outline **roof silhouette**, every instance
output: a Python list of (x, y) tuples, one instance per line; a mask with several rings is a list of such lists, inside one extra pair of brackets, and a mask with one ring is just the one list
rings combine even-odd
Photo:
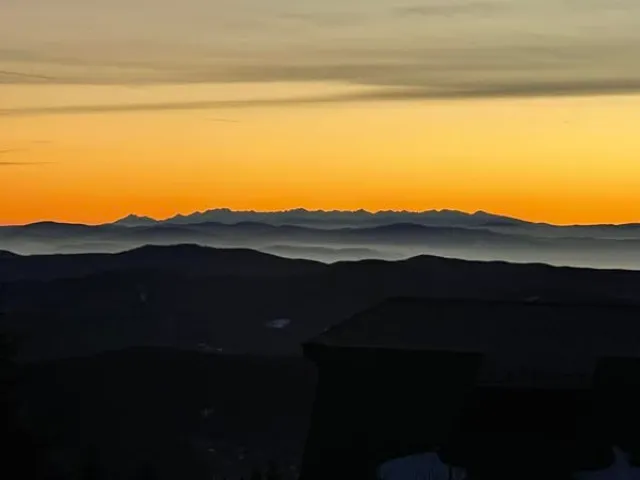
[(484, 356), (480, 380), (485, 383), (536, 383), (542, 380), (546, 385), (567, 386), (590, 382), (598, 359), (609, 357), (627, 357), (640, 358), (640, 306), (604, 303), (575, 303), (532, 301), (494, 301), (459, 299), (391, 298), (329, 329), (306, 345), (313, 346), (365, 349), (420, 350), (438, 352), (478, 353)]

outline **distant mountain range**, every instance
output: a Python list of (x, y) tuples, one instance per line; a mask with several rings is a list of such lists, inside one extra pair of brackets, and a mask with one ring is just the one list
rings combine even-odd
[(371, 212), (363, 210), (351, 211), (331, 211), (296, 209), (281, 211), (264, 212), (252, 211), (236, 211), (229, 209), (214, 209), (202, 212), (198, 212), (188, 215), (179, 215), (160, 221), (147, 217), (130, 215), (114, 223), (129, 226), (148, 226), (157, 223), (187, 224), (212, 222), (233, 224), (243, 222), (256, 222), (277, 225), (299, 225), (331, 228), (349, 226), (354, 227), (375, 226), (399, 223), (414, 223), (426, 225), (438, 225), (481, 226), (491, 222), (504, 225), (514, 225), (526, 222), (514, 218), (486, 213), (481, 211), (470, 213), (452, 210), (433, 210), (420, 212), (398, 211), (387, 211)]
[[(398, 260), (424, 254), (475, 260), (501, 260), (515, 262), (540, 262), (559, 265), (607, 268), (640, 269), (640, 225), (571, 226), (565, 227), (529, 223), (479, 212), (474, 214), (449, 211), (415, 212), (309, 212), (305, 210), (265, 213), (216, 210), (202, 214), (159, 222), (145, 217), (129, 217), (113, 224), (90, 225), (43, 222), (20, 226), (0, 226), (0, 249), (18, 254), (99, 253), (115, 253), (147, 245), (171, 245), (187, 243), (219, 248), (248, 248), (292, 258), (303, 258), (326, 262), (366, 259)], [(214, 217), (219, 221), (196, 221)]]
[(478, 227), (538, 226), (562, 228), (640, 228), (640, 223), (579, 225), (560, 226), (541, 222), (531, 222), (512, 217), (480, 211), (471, 213), (455, 210), (397, 211), (391, 210), (374, 212), (363, 210), (309, 210), (301, 208), (281, 211), (240, 211), (224, 208), (220, 208), (184, 215), (180, 214), (160, 221), (147, 216), (130, 215), (113, 223), (125, 226), (149, 226), (160, 223), (183, 224), (205, 223), (209, 222), (233, 224), (244, 222), (255, 222), (276, 225), (297, 225), (328, 228), (376, 226), (400, 223), (413, 223), (421, 225)]

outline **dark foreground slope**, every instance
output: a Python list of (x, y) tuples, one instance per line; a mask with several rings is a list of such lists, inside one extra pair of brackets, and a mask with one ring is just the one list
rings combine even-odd
[[(540, 265), (470, 262), (423, 256), (396, 262), (375, 261), (345, 262), (329, 265), (306, 261), (291, 260), (248, 251), (219, 251), (198, 247), (189, 253), (189, 262), (180, 263), (186, 247), (152, 247), (154, 263), (133, 262), (131, 267), (119, 265), (123, 255), (105, 255), (100, 265), (79, 263), (76, 255), (55, 257), (56, 269), (38, 270), (38, 257), (26, 257), (23, 271), (18, 260), (13, 267), (11, 276), (37, 278), (39, 274), (76, 275), (80, 266), (94, 272), (82, 277), (5, 282), (6, 325), (22, 338), (22, 359), (36, 360), (86, 355), (138, 346), (150, 346), (249, 354), (296, 354), (301, 342), (358, 311), (389, 297), (402, 296), (462, 297), (492, 299), (524, 299), (631, 302), (636, 301), (640, 285), (640, 272), (556, 268)], [(48, 269), (53, 263), (46, 256), (43, 263)]]
[(312, 367), (299, 358), (266, 358), (246, 356), (221, 356), (162, 349), (132, 349), (89, 357), (48, 362), (29, 366), (23, 370), (21, 389), (32, 430), (47, 445), (60, 471), (72, 472), (82, 470), (91, 457), (104, 478), (134, 479), (140, 470), (152, 469), (160, 480), (209, 480), (214, 472), (234, 479), (249, 474), (253, 467), (263, 467), (272, 459), (288, 472), (298, 463), (303, 447), (314, 391), (315, 373)]
[(300, 343), (356, 312), (392, 296), (419, 296), (631, 303), (639, 301), (640, 272), (557, 268), (541, 265), (470, 262), (423, 256), (397, 262), (372, 261), (346, 262), (329, 265), (280, 258), (244, 250), (224, 251), (187, 247), (156, 247), (123, 255), (104, 255), (96, 264), (76, 256), (10, 258), (12, 271), (5, 274), (2, 288), (6, 314), (1, 326), (17, 334), (22, 371), (21, 393), (31, 429), (48, 444), (56, 461), (70, 469), (90, 458), (113, 478), (133, 478), (137, 470), (151, 464), (162, 479), (209, 479), (215, 471), (236, 479), (253, 465), (264, 465), (270, 457), (287, 466), (296, 463), (302, 449), (313, 393), (314, 369), (298, 356)]

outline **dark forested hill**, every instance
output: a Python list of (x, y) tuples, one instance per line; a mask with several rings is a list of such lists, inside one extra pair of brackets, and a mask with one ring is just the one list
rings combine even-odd
[(367, 260), (327, 264), (282, 258), (247, 250), (220, 250), (187, 245), (170, 247), (147, 247), (119, 254), (34, 256), (0, 258), (0, 284), (5, 312), (1, 327), (17, 339), (17, 358), (21, 369), (20, 396), (31, 431), (62, 468), (77, 471), (85, 463), (115, 478), (133, 478), (138, 469), (152, 468), (159, 479), (201, 480), (216, 472), (236, 479), (273, 458), (289, 473), (283, 478), (295, 478), (290, 466), (296, 464), (302, 450), (313, 394), (315, 369), (299, 356), (299, 344), (355, 313), (389, 297), (406, 296), (536, 300), (572, 302), (639, 303), (640, 272), (562, 268), (538, 264), (519, 265), (502, 262), (477, 262), (422, 256), (400, 261)]
[[(295, 354), (301, 342), (359, 310), (392, 296), (414, 296), (583, 301), (635, 302), (640, 290), (640, 272), (557, 268), (538, 264), (520, 265), (496, 262), (471, 262), (424, 256), (393, 262), (375, 260), (326, 264), (282, 258), (245, 250), (220, 250), (188, 246), (149, 247), (122, 254), (17, 257), (4, 262), (5, 294), (7, 306), (6, 324), (22, 337), (22, 358), (42, 359), (95, 354), (100, 352), (138, 346), (156, 346), (233, 353), (274, 354)], [(32, 280), (6, 282), (7, 278)]]
[(236, 479), (243, 475), (247, 478), (253, 467), (264, 467), (270, 459), (276, 461), (287, 474), (283, 479), (294, 479), (291, 467), (296, 465), (302, 452), (314, 393), (315, 375), (313, 367), (300, 358), (211, 355), (165, 349), (129, 349), (82, 358), (74, 358), (31, 365), (23, 368), (20, 391), (33, 433), (47, 446), (59, 470), (70, 472), (65, 478), (75, 479), (90, 459), (100, 478), (137, 479), (136, 472), (146, 469), (153, 471), (157, 480), (211, 480), (213, 473)]

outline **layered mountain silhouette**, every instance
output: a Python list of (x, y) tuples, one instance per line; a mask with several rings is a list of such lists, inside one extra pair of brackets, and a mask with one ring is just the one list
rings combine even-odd
[[(87, 225), (44, 222), (21, 226), (0, 227), (0, 249), (22, 254), (91, 253), (115, 253), (146, 245), (171, 245), (187, 243), (220, 248), (249, 248), (284, 256), (329, 262), (364, 259), (401, 259), (423, 254), (475, 260), (501, 260), (515, 262), (541, 262), (558, 265), (612, 268), (640, 269), (640, 229), (633, 225), (618, 226), (556, 227), (521, 223), (504, 226), (503, 222), (495, 219), (488, 223), (463, 226), (456, 224), (455, 218), (470, 219), (485, 218), (489, 214), (475, 215), (436, 211), (428, 218), (440, 218), (439, 225), (408, 222), (331, 228), (249, 221), (234, 223), (212, 222), (178, 224), (169, 222), (158, 222), (142, 225), (130, 219), (125, 224)], [(235, 219), (242, 218), (242, 214), (231, 212)], [(359, 212), (348, 212), (352, 216)]]
[[(16, 339), (22, 375), (21, 396), (32, 427), (69, 471), (81, 469), (89, 448), (98, 452), (104, 475), (127, 479), (143, 464), (153, 465), (158, 478), (206, 479), (214, 473), (229, 478), (248, 478), (252, 468), (276, 459), (286, 473), (283, 478), (296, 478), (295, 466), (302, 450), (313, 394), (314, 370), (300, 355), (300, 344), (356, 313), (391, 297), (428, 297), (620, 304), (640, 304), (640, 225), (557, 226), (531, 223), (481, 212), (311, 212), (304, 210), (265, 213), (216, 210), (162, 221), (133, 215), (113, 224), (88, 225), (41, 222), (29, 225), (0, 227), (0, 287), (1, 327)], [(549, 265), (568, 265), (594, 268), (569, 268)]]

